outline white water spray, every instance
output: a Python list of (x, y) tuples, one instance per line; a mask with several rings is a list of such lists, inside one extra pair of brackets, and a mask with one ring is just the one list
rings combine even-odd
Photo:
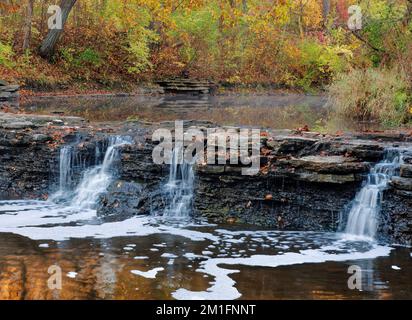
[(179, 148), (174, 148), (173, 153), (172, 162), (170, 166), (168, 183), (165, 185), (163, 193), (166, 201), (166, 207), (163, 216), (173, 218), (186, 218), (190, 216), (194, 192), (194, 173), (192, 164), (186, 162), (183, 158), (183, 149)]
[(106, 191), (113, 178), (114, 163), (118, 157), (118, 147), (126, 144), (130, 144), (131, 140), (129, 137), (111, 136), (104, 157), (102, 164), (94, 166), (85, 170), (79, 183), (74, 191), (70, 190), (73, 172), (73, 147), (62, 147), (60, 154), (60, 174), (59, 191), (52, 195), (50, 199), (54, 201), (62, 199), (69, 202), (71, 206), (86, 209), (91, 209), (96, 205), (99, 195)]
[(369, 174), (365, 186), (357, 193), (349, 214), (345, 232), (349, 234), (374, 238), (378, 227), (379, 215), (381, 207), (383, 192), (387, 187), (391, 177), (395, 175), (400, 166), (401, 159), (399, 150), (393, 149), (385, 151), (385, 157), (383, 161), (375, 165)]

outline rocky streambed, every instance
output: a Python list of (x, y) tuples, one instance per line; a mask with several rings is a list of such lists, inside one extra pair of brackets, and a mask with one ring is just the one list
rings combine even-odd
[[(228, 163), (217, 165), (197, 165), (194, 169), (195, 173), (192, 215), (196, 217), (206, 217), (214, 221), (229, 223), (244, 223), (268, 227), (276, 230), (337, 231), (346, 219), (352, 201), (364, 182), (371, 168), (384, 157), (385, 150), (389, 148), (404, 148), (400, 171), (392, 178), (384, 195), (379, 221), (379, 237), (392, 243), (411, 244), (412, 234), (412, 153), (407, 150), (412, 144), (412, 138), (408, 133), (392, 132), (327, 135), (311, 132), (287, 130), (263, 130), (261, 136), (260, 174), (252, 176), (241, 175), (241, 166)], [(59, 172), (59, 157), (62, 146), (73, 146), (77, 166), (73, 166), (73, 177), (79, 179), (82, 168), (97, 162), (99, 146), (105, 144), (109, 135), (126, 135), (132, 137), (134, 143), (121, 146), (115, 177), (104, 194), (100, 195), (97, 207), (97, 214), (102, 220), (119, 221), (137, 215), (147, 215), (162, 211), (165, 205), (160, 188), (168, 180), (169, 166), (154, 164), (151, 153), (156, 145), (152, 140), (152, 132), (159, 127), (173, 128), (173, 122), (151, 123), (134, 121), (91, 124), (81, 118), (0, 113), (0, 199), (45, 199), (58, 188)], [(206, 121), (186, 121), (185, 126), (203, 130), (216, 125)]]

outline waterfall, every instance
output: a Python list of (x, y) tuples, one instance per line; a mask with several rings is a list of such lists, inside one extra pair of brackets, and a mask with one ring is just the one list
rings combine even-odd
[(192, 164), (187, 162), (183, 158), (183, 148), (175, 148), (173, 151), (172, 161), (170, 165), (168, 182), (164, 187), (163, 194), (166, 204), (165, 210), (163, 215), (164, 217), (179, 218), (186, 218), (190, 216), (192, 205), (194, 190), (194, 173)]
[(84, 170), (81, 180), (74, 190), (71, 189), (73, 177), (73, 160), (74, 156), (73, 147), (68, 146), (61, 149), (60, 154), (60, 162), (59, 167), (60, 171), (59, 178), (59, 189), (55, 194), (51, 196), (50, 200), (55, 202), (60, 201), (68, 202), (72, 206), (86, 209), (90, 209), (94, 207), (98, 199), (99, 195), (106, 191), (114, 176), (114, 164), (117, 159), (119, 154), (118, 147), (127, 144), (131, 143), (130, 137), (110, 136), (107, 147), (102, 164), (97, 164)]
[(387, 188), (389, 181), (393, 175), (395, 175), (400, 166), (401, 158), (399, 150), (395, 149), (389, 149), (385, 151), (385, 156), (383, 160), (372, 168), (363, 187), (357, 194), (350, 210), (346, 227), (345, 232), (349, 234), (374, 238), (378, 227), (379, 217), (383, 193), (383, 191)]
[(63, 192), (69, 188), (72, 182), (72, 166), (73, 150), (72, 152), (73, 147), (71, 146), (65, 146), (60, 149), (59, 171), (59, 191)]

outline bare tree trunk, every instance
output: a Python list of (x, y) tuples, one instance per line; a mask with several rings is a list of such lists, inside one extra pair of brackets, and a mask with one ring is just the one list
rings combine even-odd
[(62, 0), (60, 5), (62, 17), (62, 29), (51, 29), (48, 33), (43, 41), (39, 51), (40, 56), (46, 59), (50, 59), (54, 53), (55, 47), (60, 37), (63, 32), (64, 26), (70, 13), (70, 12), (77, 0)]
[(327, 24), (328, 16), (329, 18), (331, 4), (330, 0), (322, 0), (322, 9), (323, 25), (326, 26)]
[(31, 38), (31, 34), (32, 20), (33, 12), (34, 0), (28, 0), (27, 7), (26, 17), (25, 19), (24, 26), (23, 30), (24, 30), (23, 42), (23, 46), (22, 47), (23, 51), (27, 50), (30, 46)]

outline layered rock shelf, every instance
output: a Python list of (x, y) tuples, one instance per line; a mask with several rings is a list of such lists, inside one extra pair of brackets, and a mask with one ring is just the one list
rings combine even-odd
[[(213, 165), (198, 164), (195, 168), (195, 185), (193, 215), (221, 222), (236, 223), (247, 223), (284, 230), (336, 231), (346, 219), (349, 207), (371, 168), (382, 159), (386, 148), (412, 147), (412, 137), (404, 133), (386, 133), (382, 140), (382, 134), (354, 135), (325, 135), (311, 132), (277, 131), (264, 131), (261, 137), (261, 161), (259, 174), (252, 176), (241, 175), (242, 166), (229, 164)], [(164, 205), (159, 190), (168, 178), (169, 166), (155, 164), (152, 159), (152, 151), (155, 145), (151, 138), (153, 130), (159, 127), (168, 127), (169, 123), (153, 124), (139, 122), (113, 123), (94, 125), (76, 117), (17, 115), (0, 112), (0, 198), (5, 199), (45, 199), (55, 189), (59, 171), (59, 150), (62, 145), (70, 144), (76, 147), (83, 161), (93, 163), (97, 144), (111, 134), (127, 134), (134, 138), (134, 144), (122, 146), (117, 178), (110, 186), (107, 193), (101, 196), (96, 212), (102, 219), (117, 220), (139, 214), (149, 214), (162, 209)], [(405, 152), (399, 174), (392, 178), (382, 204), (380, 227), (380, 236), (397, 243), (410, 244), (412, 237), (412, 153)], [(193, 122), (188, 124), (203, 129), (214, 124)]]
[(211, 82), (207, 80), (203, 80), (183, 78), (174, 78), (172, 79), (162, 80), (157, 82), (164, 90), (165, 93), (184, 94), (209, 94), (213, 92), (215, 85)]
[(21, 88), (17, 85), (12, 85), (7, 82), (3, 80), (0, 80), (0, 101), (16, 100), (19, 96), (19, 88)]

